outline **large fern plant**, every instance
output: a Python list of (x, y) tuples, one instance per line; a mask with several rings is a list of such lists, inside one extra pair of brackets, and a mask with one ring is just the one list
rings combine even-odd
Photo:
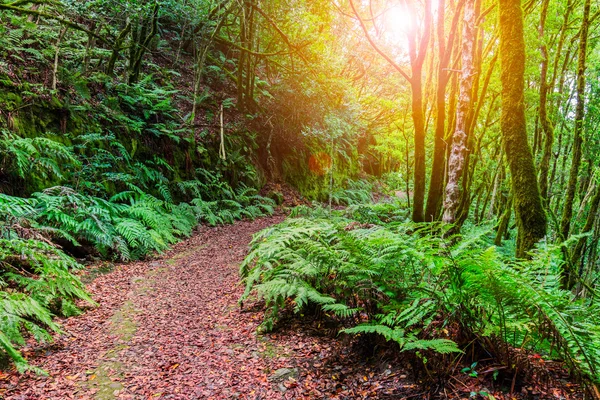
[(31, 368), (16, 348), (25, 344), (25, 331), (39, 341), (52, 340), (49, 331), (59, 331), (59, 327), (52, 319), (54, 314), (69, 316), (80, 312), (74, 301), (81, 299), (93, 304), (79, 279), (70, 272), (81, 267), (74, 260), (52, 245), (39, 241), (16, 238), (0, 239), (0, 349), (4, 350), (15, 362), (18, 369), (22, 371)]
[[(297, 312), (310, 304), (339, 317), (346, 326), (344, 332), (352, 334), (376, 333), (398, 343), (401, 350), (432, 350), (441, 353), (456, 352), (471, 339), (449, 336), (450, 326), (459, 326), (465, 336), (486, 342), (484, 338), (499, 338), (512, 346), (536, 351), (549, 357), (565, 360), (573, 369), (593, 380), (599, 381), (600, 355), (600, 315), (597, 304), (590, 300), (575, 298), (572, 293), (561, 290), (559, 285), (560, 269), (557, 249), (540, 250), (531, 261), (519, 262), (505, 258), (492, 246), (487, 228), (471, 228), (464, 238), (447, 239), (441, 227), (402, 222), (400, 218), (391, 218), (384, 205), (363, 206), (330, 215), (321, 211), (305, 212), (303, 217), (289, 219), (256, 235), (251, 245), (251, 251), (240, 267), (240, 271), (246, 286), (242, 302), (253, 294), (266, 300), (267, 311), (261, 329), (272, 329), (283, 307), (291, 303)], [(382, 216), (376, 219), (373, 214), (383, 210)]]

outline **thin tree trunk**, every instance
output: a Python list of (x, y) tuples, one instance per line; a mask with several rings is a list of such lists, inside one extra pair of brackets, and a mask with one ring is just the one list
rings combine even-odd
[(426, 169), (425, 164), (425, 130), (423, 113), (422, 86), (420, 77), (415, 77), (415, 73), (420, 74), (420, 70), (413, 69), (413, 81), (411, 82), (412, 94), (412, 114), (414, 126), (414, 188), (413, 201), (412, 218), (414, 222), (424, 222), (424, 216), (423, 209), (424, 207)]
[[(582, 133), (583, 123), (585, 112), (584, 106), (585, 102), (585, 75), (590, 8), (590, 0), (585, 0), (582, 24), (580, 32), (578, 56), (577, 81), (575, 123), (571, 165), (560, 227), (560, 239), (565, 240), (568, 238), (570, 231), (574, 200), (577, 188), (579, 169), (581, 162), (583, 137)], [(565, 270), (565, 283), (571, 281), (571, 275), (573, 271)]]
[(540, 124), (545, 136), (544, 146), (543, 150), (542, 159), (540, 163), (540, 173), (539, 177), (540, 185), (540, 194), (544, 200), (547, 200), (548, 194), (548, 175), (554, 138), (554, 129), (547, 113), (547, 96), (549, 88), (547, 83), (548, 61), (548, 53), (544, 35), (546, 18), (548, 9), (549, 0), (543, 0), (540, 17), (539, 33), (542, 43), (540, 47), (541, 59), (540, 92), (539, 117)]
[(437, 33), (438, 41), (438, 63), (436, 97), (436, 107), (434, 153), (425, 213), (425, 219), (428, 221), (434, 221), (438, 219), (440, 215), (443, 197), (445, 179), (446, 159), (447, 146), (445, 140), (446, 116), (446, 90), (449, 80), (449, 76), (448, 65), (450, 60), (460, 13), (459, 5), (456, 6), (453, 20), (446, 44), (446, 37), (444, 28), (445, 18), (445, 0), (439, 0), (438, 7)]
[[(132, 47), (130, 53), (129, 70), (128, 83), (133, 84), (138, 82), (141, 71), (142, 60), (153, 38), (158, 32), (158, 25), (159, 3), (157, 2), (153, 7), (151, 14), (147, 18), (143, 18), (141, 23), (142, 25), (141, 30), (138, 31), (138, 27), (132, 31)], [(151, 30), (148, 32), (148, 27)]]
[(405, 177), (405, 184), (407, 203), (407, 209), (411, 209), (410, 185), (410, 173), (409, 150), (409, 139), (405, 132), (404, 127), (403, 127), (402, 131), (405, 141), (405, 166), (406, 170)]
[(512, 212), (513, 204), (513, 197), (511, 193), (506, 204), (506, 207), (501, 217), (497, 230), (494, 242), (495, 246), (501, 246), (503, 237), (506, 235)]
[(459, 92), (459, 100), (456, 117), (456, 127), (454, 133), (451, 152), (448, 163), (448, 180), (445, 191), (444, 210), (443, 221), (446, 223), (453, 223), (456, 221), (457, 213), (460, 202), (460, 182), (465, 164), (465, 159), (467, 155), (467, 135), (468, 123), (467, 119), (472, 102), (472, 93), (474, 77), (474, 64), (475, 20), (475, 11), (473, 2), (467, 1), (465, 5), (463, 24), (462, 68)]
[[(587, 214), (586, 222), (580, 234), (585, 234), (590, 232), (593, 229), (595, 220), (597, 216), (600, 205), (600, 184), (596, 186), (594, 195), (590, 202), (590, 206), (589, 210)], [(578, 239), (577, 243), (572, 253), (570, 261), (574, 267), (578, 267), (582, 262), (584, 250), (586, 243), (588, 243), (588, 238), (589, 237), (585, 236)], [(597, 242), (591, 241), (592, 245), (597, 245)], [(577, 268), (580, 270), (582, 268)]]
[(122, 47), (123, 42), (131, 29), (131, 23), (128, 18), (124, 29), (120, 33), (115, 41), (112, 53), (106, 68), (106, 75), (112, 76), (114, 72), (114, 68), (120, 51)]
[(416, 27), (413, 28), (409, 38), (409, 54), (411, 66), (411, 76), (412, 102), (411, 107), (414, 129), (414, 187), (412, 217), (413, 221), (418, 222), (424, 222), (424, 205), (426, 184), (425, 143), (426, 130), (424, 120), (423, 98), (422, 87), (422, 70), (429, 41), (431, 26), (431, 0), (425, 0), (425, 11), (423, 32), (417, 50), (417, 36)]
[(489, 209), (487, 213), (487, 219), (491, 220), (494, 216), (494, 213), (496, 209), (497, 197), (500, 190), (500, 186), (504, 178), (504, 167), (502, 157), (502, 152), (499, 158), (499, 162), (496, 173), (495, 177), (493, 190)]
[[(90, 59), (90, 49), (94, 47), (96, 42), (96, 37), (89, 35), (88, 36), (88, 42), (87, 40), (83, 63), (83, 67), (82, 69), (84, 74), (86, 74), (88, 70)], [(99, 27), (95, 29), (96, 34), (100, 33), (101, 26), (97, 26)], [(94, 23), (92, 23), (92, 28), (93, 28), (97, 25)]]
[[(194, 124), (198, 103), (198, 97), (202, 82), (202, 77), (205, 61), (208, 56), (208, 52), (213, 41), (220, 31), (228, 15), (231, 11), (231, 5), (235, 3), (231, 1), (225, 8), (217, 24), (208, 39), (201, 38), (200, 43), (200, 49), (193, 48), (196, 50), (196, 59), (194, 87), (194, 93), (192, 109), (189, 119), (190, 123)], [(235, 80), (237, 85), (241, 84), (238, 79), (232, 75), (230, 77)]]
[(58, 81), (57, 78), (59, 60), (60, 46), (62, 40), (68, 29), (68, 28), (69, 27), (65, 26), (61, 29), (56, 45), (55, 56), (54, 58), (53, 71), (52, 90), (56, 90)]

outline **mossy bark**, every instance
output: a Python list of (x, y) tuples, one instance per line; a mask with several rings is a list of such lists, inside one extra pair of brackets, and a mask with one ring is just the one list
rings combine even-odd
[[(571, 165), (568, 182), (566, 190), (566, 196), (560, 226), (560, 238), (565, 241), (569, 236), (571, 229), (571, 222), (573, 211), (573, 206), (578, 185), (579, 172), (582, 156), (583, 134), (582, 134), (585, 115), (585, 77), (588, 35), (589, 29), (591, 0), (585, 0), (579, 40), (576, 99), (575, 122)], [(562, 282), (563, 288), (570, 289), (575, 284), (578, 273), (576, 265), (571, 261), (568, 251), (565, 247), (563, 251), (565, 261), (565, 265)]]
[(552, 123), (549, 118), (547, 110), (548, 94), (550, 86), (547, 81), (548, 69), (548, 53), (545, 41), (545, 26), (549, 3), (549, 0), (543, 0), (540, 15), (540, 21), (539, 32), (542, 43), (540, 46), (541, 60), (540, 89), (540, 94), (539, 117), (541, 127), (546, 137), (545, 139), (542, 159), (540, 163), (540, 173), (539, 177), (540, 185), (540, 190), (542, 198), (546, 200), (548, 196), (548, 176), (550, 165), (550, 161), (552, 154), (552, 149), (554, 141), (554, 128)]
[[(426, 130), (424, 114), (423, 97), (422, 72), (430, 36), (431, 32), (431, 21), (432, 17), (431, 4), (431, 0), (425, 0), (425, 9), (424, 24), (420, 40), (417, 39), (417, 31), (412, 29), (408, 36), (409, 51), (409, 55), (411, 67), (411, 77), (410, 81), (412, 96), (411, 108), (414, 127), (414, 188), (412, 218), (414, 222), (421, 222), (425, 221), (424, 209), (425, 201), (426, 179), (426, 157), (425, 142)], [(410, 11), (416, 13), (416, 10)]]
[(574, 201), (577, 188), (579, 169), (581, 163), (583, 138), (582, 133), (585, 114), (585, 77), (587, 46), (590, 10), (590, 0), (586, 0), (584, 6), (584, 12), (580, 34), (579, 42), (577, 80), (575, 122), (571, 165), (564, 207), (560, 227), (560, 235), (562, 240), (566, 240), (569, 235)]
[(532, 154), (527, 139), (524, 98), (525, 47), (523, 25), (523, 12), (521, 6), (521, 0), (499, 0), (499, 7), (500, 47), (502, 96), (502, 104), (501, 127), (505, 152), (510, 170), (514, 197), (513, 201), (518, 232), (516, 252), (516, 257), (524, 257), (546, 233), (546, 216), (542, 206)]
[[(439, 61), (437, 73), (436, 105), (435, 134), (434, 149), (428, 194), (425, 212), (425, 220), (431, 222), (439, 219), (441, 212), (444, 186), (446, 176), (446, 157), (447, 147), (445, 139), (446, 119), (446, 90), (450, 77), (448, 67), (454, 41), (457, 17), (454, 19), (452, 28), (447, 39), (444, 28), (445, 18), (445, 0), (440, 0), (438, 6), (437, 24), (438, 52)], [(446, 39), (448, 44), (446, 47)]]

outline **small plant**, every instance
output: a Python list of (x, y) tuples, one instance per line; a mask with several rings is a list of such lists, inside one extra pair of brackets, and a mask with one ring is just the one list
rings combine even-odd
[(478, 362), (473, 362), (470, 367), (466, 367), (462, 369), (461, 368), (461, 372), (466, 374), (471, 377), (476, 378), (478, 377), (478, 372), (476, 371), (477, 363)]

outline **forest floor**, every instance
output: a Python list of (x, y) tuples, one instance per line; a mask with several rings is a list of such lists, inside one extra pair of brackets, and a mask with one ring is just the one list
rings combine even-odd
[(83, 277), (98, 306), (88, 308), (82, 315), (60, 321), (64, 330), (51, 344), (39, 345), (32, 341), (22, 351), (31, 364), (48, 371), (48, 376), (0, 372), (0, 399), (235, 399), (284, 399), (319, 398), (344, 399), (369, 398), (423, 398), (405, 372), (381, 360), (371, 364), (361, 360), (344, 341), (298, 325), (271, 334), (257, 335), (257, 328), (264, 316), (260, 304), (247, 304), (241, 309), (238, 300), (244, 289), (239, 282), (238, 267), (246, 254), (253, 233), (283, 220), (284, 216), (278, 215), (253, 221), (242, 221), (232, 225), (213, 228), (203, 227), (191, 238), (174, 246), (172, 250), (153, 260), (115, 265), (106, 263), (89, 267)]

